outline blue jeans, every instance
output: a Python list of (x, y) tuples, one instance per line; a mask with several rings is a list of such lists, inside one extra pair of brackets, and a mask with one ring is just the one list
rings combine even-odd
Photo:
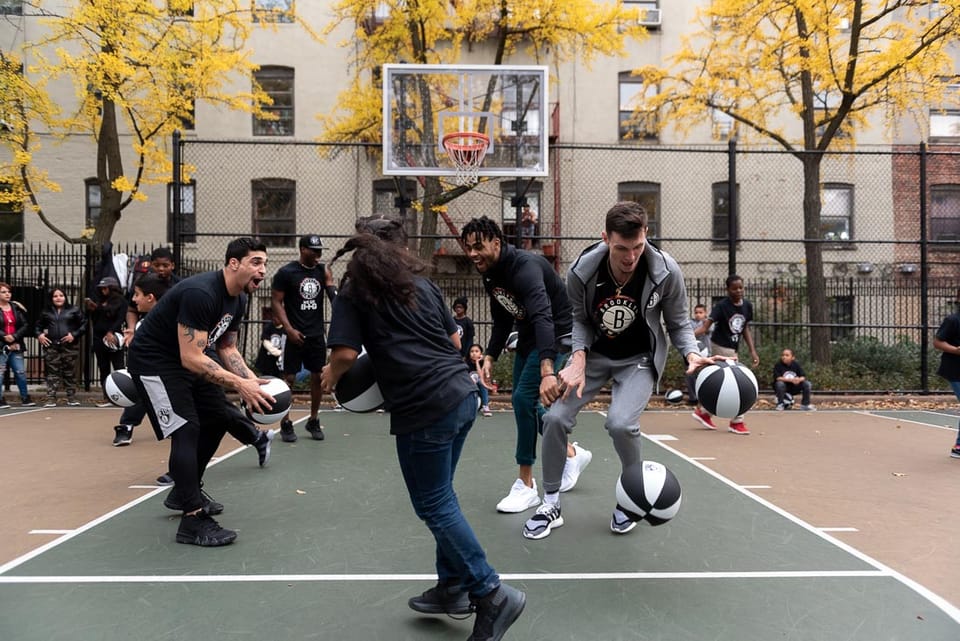
[(481, 402), (481, 406), (485, 406), (489, 405), (489, 392), (486, 387), (484, 387), (482, 383), (478, 382), (477, 387)]
[(24, 358), (23, 352), (19, 350), (15, 351), (2, 350), (0, 353), (0, 379), (2, 379), (3, 372), (8, 365), (13, 373), (16, 384), (22, 400), (26, 400), (28, 396), (27, 379), (25, 371)]
[(429, 427), (407, 434), (396, 435), (396, 446), (398, 459), (413, 507), (418, 517), (427, 525), (436, 540), (436, 570), (441, 583), (458, 583), (474, 597), (484, 597), (500, 585), (499, 576), (487, 562), (485, 553), (460, 508), (453, 486), (453, 480), (464, 442), (475, 419), (477, 398), (472, 392), (447, 415)]
[[(536, 460), (537, 435), (542, 432), (542, 420), (546, 410), (540, 402), (540, 384), (541, 384), (539, 351), (535, 349), (525, 356), (521, 356), (518, 351), (514, 355), (512, 404), (514, 410), (517, 433), (517, 440), (515, 458), (517, 465), (533, 465)], [(554, 370), (558, 372), (563, 368), (570, 353), (558, 354), (554, 362)]]
[[(960, 400), (960, 381), (950, 381), (950, 386), (956, 397)], [(960, 446), (960, 426), (958, 426), (958, 434), (956, 442), (956, 446)]]

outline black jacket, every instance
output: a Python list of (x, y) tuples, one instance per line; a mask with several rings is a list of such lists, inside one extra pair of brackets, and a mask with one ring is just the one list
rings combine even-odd
[(49, 339), (54, 342), (58, 342), (68, 333), (72, 334), (75, 340), (80, 338), (86, 332), (86, 324), (84, 315), (78, 307), (71, 305), (63, 307), (59, 312), (51, 306), (45, 307), (35, 327), (37, 337), (46, 331)]

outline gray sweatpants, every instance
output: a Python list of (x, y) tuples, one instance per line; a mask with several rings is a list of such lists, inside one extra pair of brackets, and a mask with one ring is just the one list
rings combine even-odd
[(543, 473), (542, 485), (546, 493), (558, 493), (566, 460), (568, 437), (576, 423), (576, 417), (581, 408), (592, 400), (607, 381), (612, 379), (612, 396), (605, 423), (605, 427), (611, 437), (623, 467), (641, 460), (641, 435), (639, 419), (653, 392), (655, 382), (651, 356), (645, 355), (619, 360), (612, 360), (600, 354), (592, 353), (587, 356), (585, 371), (585, 383), (582, 397), (578, 398), (574, 389), (566, 399), (556, 400), (543, 418), (543, 435), (541, 449)]

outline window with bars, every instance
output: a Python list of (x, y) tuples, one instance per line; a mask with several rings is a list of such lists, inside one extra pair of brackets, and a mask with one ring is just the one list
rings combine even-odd
[(293, 247), (296, 233), (296, 184), (293, 180), (278, 178), (266, 178), (252, 181), (252, 234), (260, 239), (268, 246), (277, 247)]
[(942, 185), (930, 185), (930, 201), (929, 208), (930, 214), (929, 239), (935, 241), (960, 242), (960, 185), (954, 184), (946, 184)]
[[(712, 185), (712, 238), (715, 242), (729, 240), (730, 201), (729, 182), (719, 182)], [(739, 184), (735, 185), (736, 211), (735, 222), (737, 226), (735, 230), (736, 235), (739, 239)]]
[(854, 199), (853, 186), (848, 184), (824, 183), (821, 189), (821, 214), (820, 219), (821, 239), (843, 243), (853, 240), (853, 205)]
[(23, 0), (0, 0), (0, 15), (23, 15)]
[(618, 138), (622, 141), (646, 141), (658, 139), (658, 114), (656, 110), (643, 110), (643, 99), (657, 94), (659, 90), (654, 86), (644, 88), (643, 79), (628, 72), (619, 72), (619, 131)]
[(23, 201), (16, 199), (12, 185), (0, 182), (0, 242), (24, 242), (24, 210)]
[(90, 228), (95, 227), (99, 219), (101, 211), (101, 192), (99, 182), (96, 178), (86, 178), (85, 181), (85, 227)]
[(272, 104), (263, 106), (264, 112), (274, 115), (276, 119), (263, 119), (253, 116), (253, 136), (294, 136), (294, 69), (288, 67), (274, 66), (265, 66), (254, 73), (254, 78), (257, 84), (271, 97)]
[(180, 232), (181, 242), (192, 243), (196, 242), (196, 212), (195, 203), (196, 185), (194, 180), (187, 183), (180, 183), (180, 211), (178, 220), (174, 218), (174, 186), (170, 183), (167, 188), (167, 208), (169, 225), (168, 230), (168, 242), (174, 242), (176, 231)]

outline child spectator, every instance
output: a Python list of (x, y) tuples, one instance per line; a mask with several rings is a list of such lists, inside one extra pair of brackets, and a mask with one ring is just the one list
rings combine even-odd
[[(282, 359), (286, 336), (283, 326), (272, 321), (272, 315), (265, 314), (261, 336), (261, 344), (255, 362), (255, 367), (261, 376), (283, 377), (282, 368)], [(295, 381), (300, 382), (299, 373)]]
[(483, 347), (478, 344), (473, 344), (469, 346), (469, 360), (471, 375), (471, 379), (476, 383), (481, 401), (481, 410), (484, 417), (492, 417), (492, 412), (489, 406), (489, 392), (494, 390), (495, 388), (484, 380), (482, 369), (483, 361)]
[[(944, 318), (934, 337), (933, 347), (942, 352), (940, 365), (937, 374), (948, 381), (955, 395), (960, 400), (960, 314), (954, 313)], [(960, 459), (960, 429), (950, 454), (951, 457)]]
[(474, 342), (475, 332), (474, 324), (471, 318), (466, 315), (468, 306), (466, 297), (460, 297), (454, 300), (452, 308), (454, 315), (454, 320), (458, 327), (458, 332), (460, 336), (461, 344), (460, 352), (465, 361), (470, 365), (469, 355), (469, 351)]
[(801, 365), (795, 358), (793, 351), (786, 347), (782, 352), (780, 360), (776, 363), (773, 369), (774, 384), (777, 400), (776, 411), (782, 411), (791, 407), (793, 403), (793, 394), (801, 391), (802, 397), (800, 409), (808, 412), (816, 409), (810, 403), (810, 398), (812, 386)]
[[(710, 357), (710, 333), (709, 331), (699, 336), (696, 335), (697, 330), (704, 325), (707, 319), (707, 313), (706, 306), (702, 304), (697, 304), (694, 308), (694, 314), (690, 321), (690, 325), (696, 336), (701, 356), (706, 357)], [(696, 383), (697, 373), (685, 374), (685, 379), (688, 396), (688, 404), (695, 406), (699, 404), (696, 391)]]
[(47, 396), (44, 407), (57, 407), (57, 395), (61, 388), (65, 391), (67, 406), (77, 406), (81, 404), (76, 398), (76, 366), (79, 349), (79, 340), (86, 330), (86, 320), (81, 310), (76, 306), (70, 304), (63, 288), (55, 287), (49, 292), (49, 301), (36, 325), (37, 340), (43, 348), (46, 373)]

